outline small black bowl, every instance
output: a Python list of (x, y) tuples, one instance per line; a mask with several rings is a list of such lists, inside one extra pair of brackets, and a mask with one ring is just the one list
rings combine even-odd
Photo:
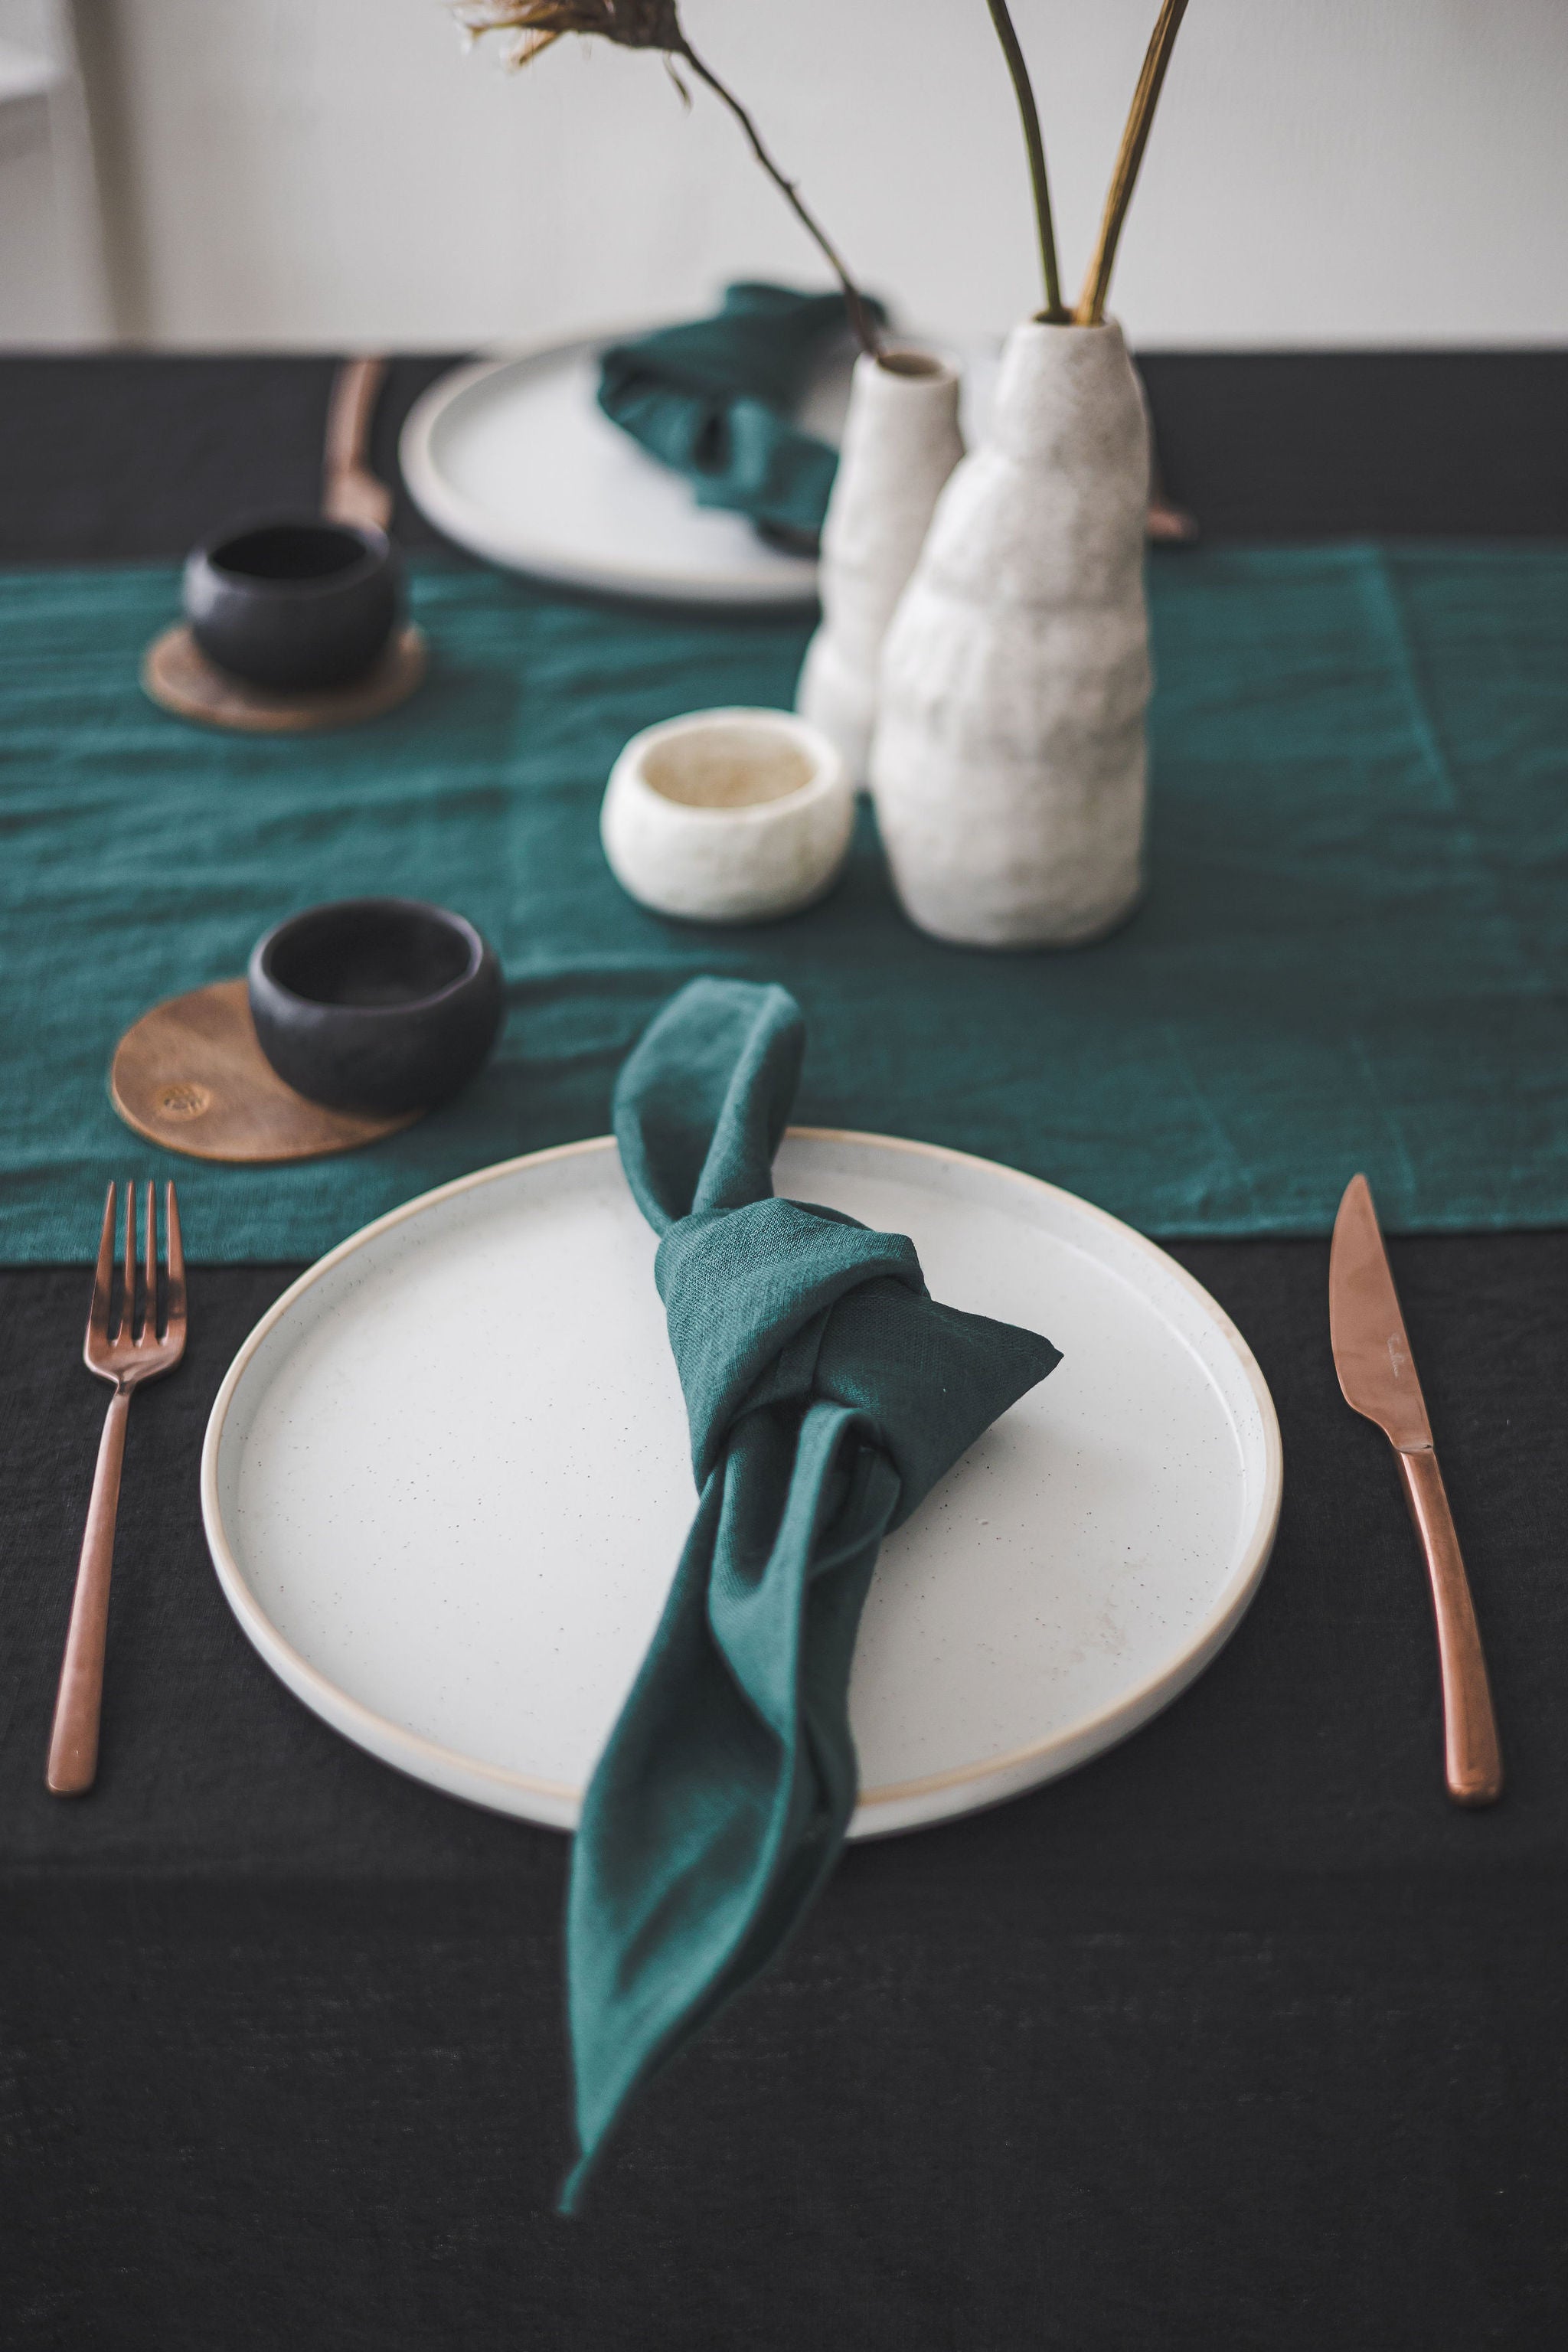
[(350, 682), (370, 669), (386, 647), (402, 609), (402, 565), (391, 542), (382, 531), (302, 516), (279, 518), (241, 529), (195, 551), (186, 562), (183, 609), (198, 646), (217, 667), (254, 685), (276, 690), (320, 690)]
[(257, 943), (247, 969), (249, 1005), (261, 1048), (277, 1073), (298, 1092), (331, 1108), (386, 1116), (427, 1108), (457, 1091), (479, 1068), (494, 1042), (502, 1014), (502, 976), (498, 958), (475, 927), (459, 915), (419, 901), (387, 898), (340, 901), (313, 908), (278, 925)]

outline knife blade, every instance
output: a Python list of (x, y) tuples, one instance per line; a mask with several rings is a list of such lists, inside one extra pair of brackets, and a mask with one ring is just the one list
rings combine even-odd
[(1474, 1608), (1434, 1444), (1429, 1421), (1367, 1180), (1358, 1172), (1346, 1189), (1335, 1221), (1330, 1266), (1330, 1342), (1346, 1402), (1382, 1429), (1394, 1450), (1410, 1513), (1426, 1559), (1437, 1637), (1444, 1710), (1446, 1780), (1449, 1795), (1458, 1803), (1473, 1806), (1494, 1802), (1502, 1790), (1502, 1769), (1493, 1706)]

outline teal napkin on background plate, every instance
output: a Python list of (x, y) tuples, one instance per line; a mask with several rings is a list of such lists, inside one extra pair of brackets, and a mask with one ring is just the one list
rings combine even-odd
[(689, 477), (698, 505), (735, 509), (763, 527), (815, 540), (821, 528), (837, 466), (836, 451), (788, 420), (823, 346), (847, 324), (840, 294), (808, 295), (766, 283), (737, 283), (727, 288), (721, 310), (711, 317), (668, 327), (605, 350), (599, 399), (603, 411), (663, 464)]
[(858, 1625), (880, 1544), (996, 1417), (1053, 1370), (1060, 1355), (1043, 1337), (933, 1302), (908, 1237), (873, 1232), (832, 1210), (773, 1197), (771, 1168), (799, 1082), (805, 1028), (796, 1002), (780, 987), (700, 978), (668, 1003), (627, 1060), (616, 1088), (614, 1122), (625, 1172), (645, 1214), (661, 1236), (655, 1270), (687, 1402), (700, 1501), (660, 1624), (588, 1790), (574, 1849), (566, 1953), (581, 2158), (562, 2196), (570, 2211), (611, 2128), (632, 2094), (773, 1957), (817, 1894), (839, 1851), (858, 1792), (847, 1693)]

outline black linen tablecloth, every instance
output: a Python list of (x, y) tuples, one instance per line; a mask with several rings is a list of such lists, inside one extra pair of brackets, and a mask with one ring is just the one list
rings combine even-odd
[[(559, 1931), (566, 1842), (453, 1803), (379, 1767), (300, 1709), (252, 1654), (217, 1591), (202, 1541), (195, 1475), (207, 1409), (232, 1352), (297, 1267), (197, 1268), (186, 1367), (138, 1401), (127, 1453), (99, 1790), (73, 1806), (43, 1793), (48, 1718), (104, 1393), (79, 1365), (84, 1269), (0, 1273), (5, 1475), (0, 1518), (0, 2344), (27, 2347), (529, 2347), (664, 2352), (829, 2344), (925, 2352), (925, 2347), (1556, 2347), (1568, 2319), (1568, 2075), (1562, 1957), (1568, 1919), (1568, 1705), (1564, 1699), (1568, 1234), (1400, 1241), (1392, 1249), (1488, 1642), (1510, 1780), (1500, 1809), (1466, 1816), (1443, 1799), (1435, 1654), (1420, 1567), (1384, 1442), (1341, 1403), (1327, 1346), (1325, 1243), (1176, 1244), (1249, 1339), (1278, 1401), (1287, 1458), (1280, 1541), (1253, 1611), (1217, 1663), (1168, 1714), (1083, 1771), (989, 1815), (852, 1852), (785, 1960), (681, 2063), (629, 2131), (579, 2223), (549, 2211), (568, 2149)], [(1236, 535), (1409, 528), (1568, 530), (1556, 434), (1568, 362), (1464, 359), (1162, 360), (1147, 368), (1173, 494)], [(322, 361), (35, 360), (0, 363), (0, 553), (14, 561), (175, 552), (222, 512), (311, 498), (330, 366)], [(401, 409), (439, 362), (401, 364), (377, 428), (385, 464)], [(1500, 402), (1518, 429), (1489, 442), (1470, 425)]]

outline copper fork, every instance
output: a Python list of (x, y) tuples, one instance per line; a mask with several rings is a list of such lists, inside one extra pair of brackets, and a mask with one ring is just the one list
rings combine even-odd
[(111, 1328), (116, 1186), (109, 1185), (83, 1355), (89, 1370), (114, 1384), (100, 1442), (82, 1546), (54, 1717), (47, 1774), (47, 1788), (58, 1795), (83, 1794), (93, 1786), (97, 1765), (108, 1612), (118, 1502), (130, 1401), (137, 1387), (174, 1369), (184, 1354), (186, 1332), (185, 1279), (174, 1184), (166, 1184), (165, 1319), (163, 1337), (158, 1334), (158, 1263), (154, 1186), (146, 1184), (146, 1227), (141, 1327), (136, 1328), (137, 1225), (135, 1184), (126, 1186), (122, 1293), (118, 1315)]

